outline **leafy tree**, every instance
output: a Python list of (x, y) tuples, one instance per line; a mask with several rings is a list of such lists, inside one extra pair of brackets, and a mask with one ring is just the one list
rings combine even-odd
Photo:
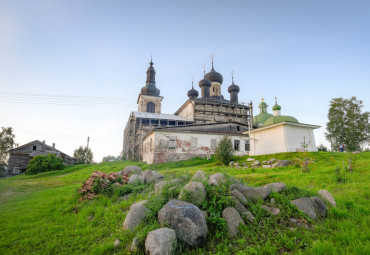
[(215, 152), (215, 156), (217, 160), (225, 165), (228, 165), (232, 158), (233, 154), (233, 145), (231, 140), (226, 134), (220, 141), (217, 147)]
[(73, 157), (77, 159), (77, 163), (80, 164), (91, 164), (93, 161), (93, 154), (90, 148), (85, 147), (81, 146), (79, 148), (74, 151)]
[(349, 99), (337, 98), (332, 99), (330, 103), (330, 107), (328, 115), (329, 122), (327, 124), (327, 133), (325, 133), (326, 138), (331, 144), (332, 150), (338, 148), (340, 144), (344, 144), (347, 150), (350, 151), (360, 150), (362, 145), (370, 141), (369, 130), (369, 112), (361, 112), (363, 105), (361, 100), (357, 100), (355, 96)]
[(321, 144), (317, 147), (318, 151), (320, 151), (327, 152), (328, 150), (326, 146), (322, 144)]
[(14, 142), (15, 134), (14, 136), (12, 127), (10, 127), (6, 128), (2, 127), (2, 131), (0, 133), (0, 165), (4, 165), (7, 163), (8, 157), (8, 150), (9, 150), (17, 146), (18, 145)]
[(27, 164), (27, 169), (26, 174), (34, 174), (56, 170), (60, 170), (64, 168), (63, 159), (59, 158), (54, 154), (50, 154), (46, 155), (40, 156), (35, 156), (34, 158), (30, 160), (28, 166)]

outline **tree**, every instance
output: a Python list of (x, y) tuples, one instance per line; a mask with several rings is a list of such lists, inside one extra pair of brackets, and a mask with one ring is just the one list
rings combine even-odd
[(233, 145), (231, 140), (226, 134), (220, 141), (217, 147), (215, 152), (215, 156), (217, 160), (225, 165), (228, 165), (232, 158), (233, 154)]
[(361, 100), (357, 100), (355, 96), (349, 99), (337, 98), (332, 99), (330, 103), (330, 107), (328, 115), (329, 122), (327, 124), (327, 131), (325, 134), (326, 138), (331, 144), (332, 150), (337, 150), (340, 144), (345, 145), (346, 150), (351, 151), (361, 150), (361, 145), (367, 144), (370, 140), (369, 131), (369, 112), (361, 112), (363, 105)]
[(58, 158), (55, 154), (47, 154), (49, 155), (45, 155), (41, 156), (39, 155), (30, 160), (27, 166), (27, 169), (26, 174), (34, 174), (56, 170), (60, 170), (64, 168), (63, 160), (62, 158)]
[(73, 156), (77, 159), (77, 163), (80, 164), (91, 164), (93, 161), (93, 154), (90, 148), (85, 147), (81, 146), (79, 148), (75, 150)]
[(10, 127), (6, 128), (2, 127), (2, 131), (0, 133), (0, 165), (4, 165), (7, 163), (8, 157), (8, 151), (13, 148), (17, 146), (15, 142), (14, 143), (15, 134), (14, 136), (12, 127)]

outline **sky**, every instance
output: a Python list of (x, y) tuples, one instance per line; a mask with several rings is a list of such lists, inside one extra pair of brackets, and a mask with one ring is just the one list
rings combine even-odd
[(313, 0), (227, 1), (161, 1), (41, 0), (0, 0), (0, 127), (13, 127), (16, 141), (20, 145), (35, 140), (45, 140), (47, 144), (56, 143), (56, 148), (70, 155), (80, 146), (86, 146), (88, 136), (96, 163), (108, 155), (117, 155), (122, 151), (123, 131), (131, 111), (137, 110), (137, 97), (146, 80), (146, 71), (152, 55), (156, 74), (156, 84), (164, 98), (162, 104), (162, 113), (174, 113), (186, 100), (193, 78), (195, 87), (199, 91), (198, 83), (203, 77), (203, 65), (209, 72), (213, 53), (215, 70), (223, 75), (222, 95), (228, 100), (227, 88), (231, 83), (231, 71), (234, 70), (234, 82), (240, 86), (239, 102), (253, 102), (255, 115), (259, 113), (258, 106), (263, 96), (271, 114), (275, 96), (282, 108), (282, 114), (296, 117), (302, 123), (313, 124), (323, 126), (314, 131), (316, 144), (329, 145), (324, 136), (330, 99), (338, 97), (348, 98), (354, 96), (363, 101), (365, 111), (370, 111), (370, 1)]

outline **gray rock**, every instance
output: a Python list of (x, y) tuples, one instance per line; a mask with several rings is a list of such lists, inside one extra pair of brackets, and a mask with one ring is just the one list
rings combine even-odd
[(272, 166), (270, 165), (262, 165), (262, 168), (272, 168)]
[(146, 183), (153, 183), (157, 181), (157, 179), (154, 173), (152, 172), (154, 171), (148, 170), (146, 171), (145, 171), (143, 175)]
[(289, 165), (290, 165), (291, 162), (288, 160), (279, 160), (271, 166), (274, 168), (277, 167), (285, 167)]
[(273, 165), (271, 164), (275, 163), (276, 159), (272, 158), (273, 159), (268, 160), (268, 164)]
[(230, 161), (229, 164), (229, 166), (233, 166), (234, 162), (235, 161)]
[(228, 234), (232, 237), (236, 237), (239, 232), (238, 228), (240, 224), (246, 225), (236, 209), (232, 207), (228, 207), (224, 209), (222, 213), (222, 217), (225, 219), (228, 230)]
[(209, 185), (220, 186), (218, 185), (225, 182), (225, 178), (223, 174), (219, 173), (217, 173), (215, 174), (210, 176), (208, 180), (208, 183)]
[(141, 223), (145, 222), (145, 217), (149, 210), (148, 208), (144, 206), (147, 201), (148, 200), (144, 200), (144, 201), (139, 202), (132, 205), (131, 206), (130, 208), (123, 224), (123, 229), (126, 230), (130, 229), (132, 231)]
[(204, 186), (203, 183), (199, 182), (194, 182), (192, 181), (185, 185), (181, 191), (179, 195), (179, 200), (181, 200), (189, 202), (196, 205), (202, 205), (203, 203), (206, 199), (206, 191)]
[(312, 196), (314, 197), (310, 197), (311, 200), (316, 210), (317, 216), (321, 217), (319, 218), (323, 218), (327, 217), (327, 213), (328, 211), (326, 203), (321, 199), (317, 196)]
[(289, 221), (290, 225), (300, 227), (309, 228), (309, 225), (304, 221), (298, 219), (292, 218), (290, 218)]
[(333, 206), (336, 207), (337, 205), (333, 197), (329, 191), (322, 189), (321, 191), (320, 189), (318, 193), (320, 198), (329, 203)]
[(280, 213), (280, 209), (279, 208), (263, 205), (260, 207), (267, 211), (271, 214), (275, 216), (279, 214)]
[(246, 209), (241, 203), (239, 200), (234, 197), (235, 207), (235, 208), (239, 213), (244, 220), (247, 221), (253, 222), (254, 221), (254, 217), (251, 212)]
[(261, 164), (267, 164), (269, 162), (266, 160), (264, 161), (262, 161)]
[(247, 199), (245, 197), (241, 192), (236, 189), (235, 189), (230, 192), (232, 196), (238, 199), (241, 203), (245, 204), (247, 203)]
[(252, 166), (260, 166), (261, 164), (262, 163), (258, 160), (255, 160), (252, 164)]
[(312, 202), (309, 198), (305, 197), (291, 201), (292, 205), (293, 204), (301, 211), (308, 216), (314, 220), (316, 220), (317, 217), (314, 206)]
[(127, 166), (122, 170), (118, 172), (118, 175), (123, 176), (123, 174), (129, 175), (130, 174), (135, 174), (142, 175), (142, 171), (140, 167), (133, 165), (129, 165), (131, 166)]
[(270, 195), (271, 191), (270, 187), (249, 187), (245, 185), (241, 184), (234, 184), (230, 186), (230, 190), (232, 190), (236, 189), (244, 195), (247, 199), (254, 200), (262, 199), (263, 200), (265, 199)]
[(273, 198), (271, 198), (270, 203), (271, 205), (275, 205), (276, 204), (276, 200)]
[(276, 193), (280, 192), (286, 188), (286, 185), (284, 183), (280, 182), (276, 182), (274, 183), (270, 183), (264, 186), (266, 187), (270, 187), (272, 192), (278, 192)]
[(131, 174), (130, 180), (129, 178), (128, 184), (136, 185), (140, 184), (144, 184), (144, 177), (141, 175), (133, 174), (132, 176)]
[(162, 228), (149, 232), (146, 238), (145, 245), (145, 249), (147, 254), (154, 255), (170, 255), (174, 254), (177, 244), (176, 234), (174, 230), (169, 228), (164, 227), (166, 228)]
[(159, 182), (155, 185), (154, 189), (154, 193), (157, 194), (161, 193), (163, 188), (168, 182), (169, 181), (163, 180)]
[(205, 218), (202, 212), (199, 208), (192, 204), (179, 200), (174, 199), (169, 201), (166, 205), (162, 207), (158, 214), (158, 218), (159, 222), (162, 226), (166, 225), (175, 230), (177, 238), (185, 242), (191, 246), (197, 246), (203, 244), (205, 240), (208, 231)]
[(135, 237), (133, 240), (133, 241), (131, 245), (131, 251), (134, 252), (139, 252), (140, 248), (140, 242), (138, 237)]
[(206, 179), (206, 177), (203, 171), (202, 170), (198, 170), (193, 176), (191, 180), (196, 181), (205, 181)]
[(118, 198), (118, 202), (122, 202), (130, 199), (131, 195), (132, 194), (127, 194)]
[(234, 163), (234, 167), (239, 169), (240, 168), (240, 164), (238, 163)]
[(114, 242), (114, 245), (116, 248), (121, 246), (122, 242), (118, 239), (117, 238)]
[(255, 161), (255, 159), (253, 158), (248, 158), (247, 160), (248, 162), (253, 161)]
[(156, 171), (152, 171), (152, 173), (156, 179), (158, 181), (163, 180), (164, 176), (159, 173)]

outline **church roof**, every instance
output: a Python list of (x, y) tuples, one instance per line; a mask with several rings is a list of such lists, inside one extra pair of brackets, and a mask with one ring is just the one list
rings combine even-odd
[(286, 122), (299, 123), (297, 119), (291, 116), (288, 116), (281, 115), (277, 116), (274, 116), (268, 119), (264, 122), (264, 126), (266, 126), (282, 122)]
[(255, 116), (254, 115), (253, 122), (258, 123), (264, 124), (266, 120), (272, 117), (273, 117), (273, 115), (265, 112), (263, 113), (261, 113)]
[(133, 111), (132, 113), (135, 117), (140, 118), (160, 119), (172, 120), (185, 121), (190, 121), (192, 120), (186, 119), (177, 115), (171, 114), (154, 113), (146, 112)]

